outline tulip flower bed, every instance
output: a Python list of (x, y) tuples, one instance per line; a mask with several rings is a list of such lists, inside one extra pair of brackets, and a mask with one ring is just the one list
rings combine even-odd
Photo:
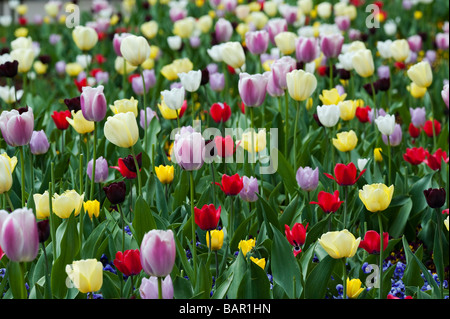
[(448, 299), (449, 257), (448, 207), (449, 3), (443, 0), (349, 1), (126, 0), (114, 2), (93, 0), (85, 11), (72, 2), (46, 1), (44, 17), (31, 16), (27, 5), (9, 1), (12, 15), (0, 17), (0, 91), (0, 299)]

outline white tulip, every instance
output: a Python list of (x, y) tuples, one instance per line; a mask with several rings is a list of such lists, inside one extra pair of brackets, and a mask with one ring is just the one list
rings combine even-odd
[(173, 110), (180, 110), (184, 102), (185, 96), (185, 91), (184, 87), (180, 87), (182, 88), (174, 88), (169, 91), (170, 90), (165, 90), (160, 93), (163, 97), (164, 101), (167, 106), (168, 107)]
[(383, 116), (378, 116), (375, 120), (375, 122), (377, 126), (379, 131), (384, 135), (385, 135), (389, 136), (393, 134), (395, 127), (395, 117), (396, 116), (387, 114)]
[(336, 125), (339, 120), (340, 116), (340, 109), (338, 105), (325, 105), (321, 106), (317, 106), (317, 114), (320, 122), (323, 126), (328, 127), (332, 127)]
[(189, 92), (193, 92), (197, 91), (200, 85), (202, 77), (202, 73), (200, 69), (196, 71), (190, 71), (187, 73), (179, 73), (178, 76), (185, 90)]

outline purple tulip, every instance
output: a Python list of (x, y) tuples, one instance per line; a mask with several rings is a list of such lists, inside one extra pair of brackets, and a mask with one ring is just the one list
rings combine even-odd
[(218, 65), (215, 63), (211, 63), (206, 66), (206, 67), (208, 71), (210, 76), (213, 74), (218, 72)]
[(307, 191), (312, 191), (316, 189), (318, 185), (319, 177), (319, 172), (318, 168), (313, 169), (309, 167), (299, 167), (296, 174), (296, 179), (298, 184), (302, 190)]
[(96, 72), (95, 77), (96, 82), (100, 84), (106, 84), (108, 82), (109, 78), (109, 73), (106, 71), (98, 71), (100, 72)]
[(449, 107), (449, 84), (445, 84), (442, 91), (441, 90), (441, 95), (443, 100), (447, 107), (448, 109)]
[(39, 238), (37, 225), (35, 216), (31, 209), (23, 208), (18, 208), (9, 214), (4, 210), (0, 210), (0, 245), (7, 256), (11, 261), (18, 262), (29, 262), (34, 260), (37, 256), (39, 249)]
[(350, 29), (348, 32), (349, 39), (352, 41), (356, 41), (361, 39), (361, 31), (356, 29)]
[(411, 51), (415, 52), (419, 52), (422, 48), (422, 39), (420, 35), (412, 35), (414, 36), (410, 36), (407, 40)]
[(288, 30), (287, 25), (287, 21), (283, 18), (273, 18), (268, 21), (266, 25), (266, 29), (269, 34), (269, 39), (272, 44), (275, 45), (275, 39), (274, 41), (275, 36), (282, 32), (286, 31)]
[(0, 128), (4, 139), (7, 144), (13, 147), (26, 145), (29, 144), (34, 128), (34, 117), (33, 110), (29, 107), (19, 108), (18, 110), (14, 109), (10, 111), (3, 111), (0, 116)]
[(290, 72), (296, 69), (297, 65), (297, 63), (295, 59), (289, 56), (284, 56), (272, 63), (272, 70), (274, 82), (282, 89), (285, 90), (287, 89), (286, 75)]
[(63, 61), (59, 61), (57, 62), (56, 62), (55, 66), (56, 72), (60, 75), (66, 74), (65, 73), (66, 63)]
[(267, 77), (261, 74), (257, 74), (251, 75), (247, 73), (240, 73), (239, 77), (238, 87), (239, 93), (242, 100), (245, 105), (251, 107), (256, 106), (260, 106), (264, 102), (266, 95), (266, 90), (268, 79)]
[(390, 77), (390, 70), (389, 66), (383, 65), (382, 65), (378, 67), (377, 72), (379, 78), (382, 79), (389, 79)]
[[(393, 147), (400, 145), (400, 144), (402, 140), (402, 129), (400, 124), (395, 124), (393, 134), (389, 136), (389, 142), (390, 146), (395, 146)], [(387, 136), (383, 134), (382, 137), (383, 141), (387, 146), (388, 144), (388, 138)]]
[(193, 36), (189, 38), (189, 42), (191, 47), (193, 48), (197, 48), (201, 45), (201, 41), (200, 37), (197, 36)]
[[(108, 170), (108, 164), (106, 160), (101, 155), (100, 157), (96, 159), (95, 172), (95, 178), (94, 182), (97, 183), (104, 183), (108, 178), (109, 173)], [(93, 160), (92, 158), (88, 163), (86, 172), (90, 179), (91, 180), (92, 180)]]
[(187, 10), (183, 8), (176, 7), (172, 7), (169, 12), (169, 15), (172, 22), (176, 22), (176, 21), (184, 19), (187, 15)]
[(49, 43), (52, 45), (56, 45), (61, 39), (61, 35), (57, 34), (51, 34), (49, 37)]
[[(150, 108), (151, 107), (146, 107), (147, 117), (147, 127), (150, 125), (151, 121), (155, 115), (157, 118), (157, 113)], [(141, 109), (140, 112), (140, 125), (144, 130), (145, 128), (145, 114), (143, 109)]]
[(122, 56), (120, 49), (120, 46), (123, 39), (131, 35), (130, 33), (122, 33), (120, 34), (116, 33), (114, 34), (113, 43), (113, 48), (117, 56)]
[(200, 169), (203, 166), (205, 153), (205, 140), (199, 132), (195, 132), (192, 127), (188, 126), (189, 127), (182, 127), (179, 131), (175, 136), (173, 147), (173, 157), (176, 163), (178, 163), (182, 169), (189, 171), (196, 170)]
[(41, 131), (33, 131), (32, 136), (30, 140), (30, 150), (32, 154), (37, 155), (43, 154), (47, 153), (48, 150), (50, 145), (48, 141), (47, 137), (44, 131), (40, 130)]
[(411, 0), (403, 0), (402, 3), (402, 5), (403, 9), (408, 10), (410, 10), (413, 4)]
[(166, 277), (171, 273), (174, 265), (176, 254), (176, 250), (173, 232), (170, 229), (166, 231), (162, 230), (154, 229), (145, 234), (140, 247), (140, 255), (142, 268), (149, 276)]
[(425, 53), (425, 58), (422, 60), (425, 60), (429, 62), (430, 64), (434, 63), (437, 57), (437, 52), (434, 50), (427, 50)]
[(107, 105), (105, 96), (103, 92), (104, 86), (100, 85), (95, 88), (88, 86), (82, 87), (82, 92), (80, 97), (80, 101), (82, 113), (85, 119), (89, 121), (99, 122), (104, 119), (107, 109)]
[(330, 58), (336, 58), (341, 52), (344, 41), (344, 37), (340, 34), (332, 34), (328, 35), (323, 35), (320, 41), (320, 46), (323, 53), (325, 57)]
[(283, 96), (285, 94), (285, 90), (284, 90), (277, 85), (277, 83), (275, 83), (273, 75), (273, 72), (267, 72), (266, 71), (268, 80), (266, 90), (267, 88), (267, 92), (270, 96), (275, 97)]
[(344, 31), (348, 30), (349, 27), (351, 22), (349, 17), (344, 15), (345, 16), (339, 16), (335, 17), (335, 23), (339, 29), (339, 30)]
[(261, 31), (251, 31), (246, 33), (245, 36), (246, 45), (249, 50), (252, 54), (259, 55), (267, 51), (269, 40), (269, 36), (268, 32), (264, 30), (259, 30)]
[(225, 85), (225, 77), (223, 73), (219, 73), (215, 72), (217, 73), (210, 74), (209, 79), (209, 83), (212, 90), (216, 92), (219, 92), (223, 90)]
[[(143, 278), (141, 282), (141, 286), (139, 288), (141, 299), (159, 299), (158, 281), (157, 277), (153, 276), (149, 278)], [(173, 283), (169, 274), (162, 281), (162, 299), (173, 299), (174, 294)]]
[(215, 37), (218, 43), (221, 43), (229, 41), (233, 33), (233, 27), (231, 23), (227, 20), (223, 18), (221, 18), (216, 22), (215, 27)]
[(257, 194), (259, 193), (258, 184), (258, 180), (254, 177), (250, 177), (244, 176), (242, 177), (243, 183), (243, 188), (239, 194), (242, 199), (243, 200), (247, 202), (253, 202), (257, 201), (258, 197)]
[(447, 50), (449, 47), (449, 33), (437, 33), (435, 39), (436, 47), (442, 50)]
[(420, 108), (419, 106), (418, 108), (412, 109), (414, 108), (410, 108), (411, 121), (414, 126), (418, 128), (423, 126), (425, 124), (426, 120), (426, 114), (425, 107)]
[[(156, 82), (156, 77), (153, 69), (151, 70), (145, 70), (143, 71), (143, 75), (145, 83), (145, 93), (148, 93), (150, 88), (154, 87), (154, 86)], [(132, 82), (132, 88), (135, 94), (139, 95), (143, 95), (144, 93), (144, 88), (143, 83), (142, 76), (136, 76), (138, 77), (133, 77)]]
[(320, 49), (318, 41), (315, 38), (299, 37), (296, 44), (296, 57), (299, 62), (303, 62), (308, 63), (314, 61), (320, 54)]
[(283, 17), (286, 21), (288, 25), (290, 25), (294, 24), (297, 20), (298, 10), (297, 6), (289, 5), (285, 5), (281, 11), (282, 18)]

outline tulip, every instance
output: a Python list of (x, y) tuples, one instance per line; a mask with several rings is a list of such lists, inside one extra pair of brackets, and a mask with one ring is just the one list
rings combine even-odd
[(339, 163), (335, 165), (334, 172), (335, 176), (334, 177), (328, 173), (324, 173), (327, 177), (334, 180), (341, 186), (347, 186), (354, 185), (359, 179), (366, 170), (364, 168), (357, 177), (357, 173), (356, 166), (351, 162), (347, 165)]
[[(364, 249), (365, 250), (370, 254), (379, 254), (380, 252), (381, 240), (380, 235), (377, 231), (370, 230), (366, 232), (366, 233), (363, 240), (361, 240), (359, 247)], [(383, 234), (383, 251), (385, 251), (388, 245), (389, 239), (389, 235), (386, 231)]]
[[(200, 69), (196, 71), (190, 71), (186, 73), (179, 73), (178, 76), (185, 90), (189, 92), (193, 92), (197, 91), (200, 86), (201, 81), (202, 77), (202, 73)], [(184, 95), (183, 98), (184, 100)]]
[(0, 64), (0, 77), (3, 77), (12, 78), (16, 76), (18, 72), (18, 66), (19, 62), (16, 60), (12, 61), (8, 61), (1, 63)]
[(284, 31), (279, 33), (274, 37), (274, 40), (277, 48), (285, 55), (290, 55), (295, 52), (296, 48), (296, 44), (297, 36), (295, 33), (288, 31)]
[(246, 33), (245, 36), (246, 45), (250, 52), (255, 55), (259, 55), (267, 51), (269, 40), (269, 33), (265, 30), (261, 30), (259, 31), (251, 31)]
[(296, 173), (296, 179), (299, 186), (302, 190), (309, 192), (314, 190), (317, 188), (319, 179), (319, 173), (318, 168), (313, 169), (309, 167), (299, 167)]
[(317, 5), (317, 13), (321, 19), (327, 19), (331, 16), (332, 12), (332, 4), (328, 2), (322, 2)]
[(103, 187), (103, 189), (107, 197), (111, 204), (115, 205), (123, 203), (125, 199), (126, 193), (126, 186), (125, 182), (121, 181), (117, 182), (113, 182), (107, 186)]
[(11, 86), (12, 87), (4, 86), (6, 87), (0, 86), (0, 98), (6, 102), (7, 104), (11, 104), (21, 100), (23, 94), (23, 90), (18, 90), (16, 91), (15, 87)]
[(173, 110), (180, 110), (183, 105), (185, 97), (185, 90), (184, 86), (179, 88), (173, 88), (169, 91), (170, 90), (165, 90), (161, 92), (162, 97), (166, 106)]
[(449, 216), (447, 216), (447, 217), (444, 221), (444, 225), (445, 225), (448, 231), (449, 231)]
[(346, 293), (348, 298), (353, 299), (357, 299), (360, 294), (364, 291), (364, 288), (361, 287), (361, 280), (357, 279), (351, 279), (347, 278), (346, 283), (346, 289), (347, 287)]
[(435, 43), (438, 49), (443, 50), (447, 50), (449, 47), (450, 37), (448, 32), (444, 33), (439, 32), (439, 33), (436, 34), (435, 39)]
[(72, 37), (76, 45), (80, 50), (85, 51), (91, 50), (97, 43), (98, 41), (98, 34), (93, 28), (85, 26), (76, 26), (72, 32)]
[(69, 218), (73, 212), (74, 216), (78, 216), (81, 210), (83, 202), (84, 194), (80, 195), (74, 190), (66, 190), (62, 195), (55, 194), (53, 195), (52, 204), (53, 212), (59, 217), (63, 219)]
[(208, 231), (212, 230), (216, 228), (220, 219), (221, 208), (220, 206), (216, 209), (213, 204), (207, 205), (206, 204), (200, 209), (196, 207), (194, 209), (195, 224), (196, 223), (200, 229)]
[(441, 131), (441, 124), (436, 120), (430, 120), (426, 121), (423, 127), (424, 132), (425, 132), (428, 137), (433, 137), (434, 135), (438, 136)]
[(132, 112), (136, 118), (138, 115), (138, 100), (134, 99), (134, 97), (129, 98), (131, 99), (122, 99), (114, 101), (114, 105), (110, 105), (110, 108), (114, 114)]
[(296, 42), (296, 59), (300, 62), (309, 63), (313, 61), (319, 57), (320, 53), (320, 48), (318, 40), (314, 38), (299, 37)]
[(14, 109), (10, 111), (3, 111), (0, 116), (0, 128), (4, 139), (7, 144), (13, 147), (27, 145), (30, 141), (33, 133), (34, 127), (34, 117), (32, 108), (27, 107), (18, 110)]
[(294, 248), (294, 256), (297, 256), (301, 251), (301, 246), (305, 243), (306, 237), (306, 232), (308, 227), (308, 223), (305, 227), (303, 224), (299, 223), (295, 223), (291, 230), (288, 225), (285, 225), (285, 234), (288, 241)]
[(225, 75), (222, 73), (217, 73), (219, 72), (212, 74), (209, 77), (209, 84), (212, 90), (216, 92), (219, 92), (223, 90), (225, 85)]
[(98, 218), (100, 210), (100, 202), (97, 200), (89, 200), (83, 203), (83, 207), (85, 211), (89, 216), (92, 221), (92, 219), (93, 215), (94, 216)]
[(49, 201), (49, 195), (48, 191), (46, 191), (42, 194), (35, 194), (33, 195), (34, 205), (35, 203), (36, 218), (42, 220), (48, 218), (50, 214)]
[[(138, 95), (142, 95), (148, 93), (149, 89), (153, 87), (156, 83), (156, 78), (154, 69), (150, 70), (146, 69), (142, 71), (142, 74), (144, 78), (144, 80), (143, 81), (142, 76), (139, 76), (133, 77), (131, 83), (133, 91)], [(145, 85), (145, 92), (144, 89), (144, 83)]]
[(357, 106), (356, 108), (355, 115), (361, 123), (366, 123), (370, 121), (369, 117), (369, 113), (371, 110), (370, 106), (360, 107), (362, 106)]
[(326, 127), (334, 127), (337, 123), (339, 121), (340, 115), (340, 109), (338, 105), (329, 104), (327, 105), (319, 106), (318, 105), (316, 109), (318, 118), (321, 124)]
[(331, 257), (335, 259), (346, 258), (350, 258), (354, 256), (358, 248), (361, 238), (355, 238), (355, 236), (346, 229), (340, 231), (334, 231), (328, 232), (324, 234), (320, 237), (318, 241), (321, 246)]
[(223, 103), (218, 102), (220, 103), (215, 103), (211, 106), (210, 110), (210, 114), (213, 119), (216, 123), (225, 122), (231, 117), (231, 109), (229, 105), (225, 102)]
[(430, 153), (421, 147), (418, 148), (406, 148), (406, 152), (403, 156), (404, 160), (408, 162), (413, 165), (418, 165), (422, 163)]
[(378, 116), (375, 120), (376, 125), (377, 125), (379, 131), (383, 134), (389, 136), (393, 134), (395, 127), (395, 117), (396, 116), (387, 114), (387, 115), (382, 116)]
[(113, 49), (117, 56), (121, 57), (122, 55), (120, 51), (120, 46), (123, 39), (128, 36), (132, 34), (128, 33), (115, 33), (113, 39)]
[(116, 268), (124, 275), (128, 277), (129, 276), (139, 275), (142, 269), (142, 266), (140, 260), (140, 254), (139, 249), (131, 249), (123, 252), (119, 251), (116, 253), (115, 258), (113, 262)]
[(251, 75), (247, 73), (240, 73), (239, 78), (238, 87), (240, 96), (245, 105), (251, 107), (258, 106), (262, 105), (265, 99), (266, 95), (266, 90), (268, 79), (264, 75), (258, 74)]
[(0, 245), (9, 259), (14, 262), (29, 262), (34, 260), (37, 256), (39, 248), (39, 239), (37, 226), (34, 214), (31, 209), (23, 208), (18, 208), (8, 215), (8, 212), (4, 210), (0, 210)]
[(253, 237), (252, 239), (245, 240), (241, 240), (238, 245), (238, 249), (241, 251), (244, 256), (244, 258), (247, 254), (249, 252), (255, 247), (256, 241)]
[(436, 170), (440, 170), (441, 168), (441, 163), (442, 159), (445, 163), (448, 163), (449, 159), (446, 152), (439, 148), (434, 154), (427, 154), (427, 156), (425, 160), (424, 161), (431, 169)]
[(359, 50), (353, 53), (352, 64), (354, 69), (361, 77), (366, 78), (372, 76), (374, 72), (374, 63), (371, 51), (367, 49), (363, 49), (365, 50)]
[(394, 186), (392, 185), (388, 188), (385, 184), (379, 183), (374, 183), (376, 184), (365, 185), (362, 190), (359, 190), (359, 197), (365, 206), (368, 211), (373, 212), (378, 212), (386, 210), (391, 202), (394, 190)]
[(401, 39), (393, 41), (389, 48), (390, 48), (390, 50), (391, 54), (395, 61), (400, 62), (404, 62), (408, 57), (410, 53), (410, 50), (409, 45), (406, 39)]
[(330, 58), (336, 58), (341, 53), (342, 47), (344, 41), (344, 37), (341, 35), (331, 34), (333, 35), (325, 35), (321, 37), (320, 42), (320, 46), (323, 53), (325, 57)]
[(350, 100), (346, 100), (338, 103), (338, 106), (340, 110), (340, 118), (344, 121), (349, 121), (353, 119), (355, 117), (357, 104), (356, 105), (355, 101)]
[(448, 109), (449, 107), (449, 84), (445, 84), (441, 92), (441, 95), (444, 102)]
[[(38, 233), (39, 243), (45, 243), (50, 236), (50, 223), (48, 219), (47, 219), (37, 222)], [(1, 251), (0, 254), (1, 255)], [(1, 256), (0, 257), (1, 260)]]
[(66, 117), (67, 122), (80, 134), (84, 134), (92, 132), (94, 129), (94, 122), (92, 121), (88, 121), (85, 119), (81, 110), (80, 110), (76, 112), (71, 110), (72, 118)]
[(318, 202), (311, 201), (310, 204), (316, 204), (320, 206), (320, 207), (324, 212), (325, 213), (329, 213), (336, 212), (339, 208), (343, 202), (339, 200), (339, 192), (337, 189), (333, 194), (322, 191), (319, 192), (318, 197)]
[(239, 194), (243, 188), (244, 187), (243, 182), (243, 178), (238, 175), (240, 174), (235, 174), (231, 176), (229, 176), (225, 174), (223, 174), (221, 179), (221, 183), (216, 183), (227, 196), (234, 196)]
[(80, 103), (82, 112), (85, 119), (89, 121), (97, 122), (102, 121), (106, 114), (107, 108), (106, 100), (105, 96), (103, 92), (104, 87), (101, 85), (95, 88), (87, 86), (82, 88), (82, 92), (80, 98)]
[(175, 135), (175, 139), (173, 149), (173, 153), (175, 162), (179, 164), (182, 169), (189, 171), (198, 170), (203, 166), (205, 153), (205, 140), (199, 132), (195, 132), (190, 126), (189, 129), (182, 130), (181, 128), (180, 132)]
[(87, 259), (75, 261), (71, 264), (67, 265), (65, 270), (69, 278), (77, 289), (82, 293), (86, 293), (93, 292), (100, 290), (103, 284), (103, 264), (95, 259)]
[(263, 258), (259, 259), (252, 256), (251, 255), (250, 260), (253, 262), (264, 270), (266, 263), (265, 258)]
[(227, 20), (223, 18), (219, 18), (215, 25), (215, 31), (214, 36), (218, 43), (228, 42), (229, 41), (231, 37), (233, 32), (233, 28), (230, 21)]
[[(223, 245), (224, 236), (224, 232), (221, 228), (221, 230), (214, 229), (216, 230), (207, 231), (206, 235), (206, 239), (207, 247), (212, 251), (217, 251), (221, 249)], [(210, 242), (210, 236), (211, 238), (211, 245)]]
[(380, 148), (375, 148), (374, 151), (374, 158), (376, 162), (382, 162), (383, 160), (382, 153), (382, 149)]
[(59, 130), (66, 130), (69, 126), (69, 124), (67, 120), (66, 119), (68, 116), (70, 119), (71, 114), (70, 110), (66, 110), (64, 111), (54, 111), (52, 115), (51, 116), (56, 126)]
[(0, 156), (0, 194), (3, 194), (7, 192), (11, 189), (13, 181), (12, 176), (12, 174), (17, 163), (17, 159), (15, 156), (10, 158), (6, 153), (2, 153)]
[(410, 107), (409, 110), (410, 110), (411, 120), (414, 126), (418, 128), (423, 126), (425, 124), (426, 120), (426, 114), (425, 107), (419, 108), (421, 107), (417, 108), (414, 109)]
[[(145, 112), (142, 108), (140, 111), (140, 119), (139, 123), (142, 128), (145, 129), (149, 127), (151, 122), (154, 117), (158, 118), (156, 111), (153, 111), (150, 107), (146, 107), (145, 110)], [(147, 123), (145, 126), (146, 117), (147, 119)]]
[(18, 62), (18, 72), (21, 73), (26, 73), (31, 69), (35, 56), (35, 55), (34, 51), (30, 48), (19, 48), (17, 49), (13, 49), (10, 54), (12, 59)]
[[(140, 285), (139, 290), (140, 295), (141, 299), (158, 299), (159, 297), (158, 278), (153, 276), (149, 278), (143, 278)], [(169, 274), (161, 281), (161, 290), (162, 288), (161, 297), (163, 299), (173, 299), (174, 293), (173, 283)]]
[(242, 177), (243, 187), (239, 194), (241, 198), (241, 199), (247, 202), (254, 202), (258, 200), (258, 196), (257, 194), (259, 193), (258, 186), (258, 181), (255, 177), (251, 176), (251, 177), (244, 176)]
[(245, 54), (242, 46), (240, 42), (226, 42), (221, 49), (221, 53), (223, 61), (224, 62), (228, 65), (234, 69), (236, 69), (240, 68), (244, 65), (245, 61)]
[(354, 131), (350, 130), (351, 131), (338, 133), (336, 136), (338, 138), (333, 138), (332, 143), (333, 141), (333, 145), (340, 151), (343, 152), (347, 152), (353, 150), (356, 146), (358, 139)]
[(43, 154), (47, 153), (48, 150), (50, 145), (48, 141), (47, 137), (44, 131), (40, 130), (41, 131), (33, 131), (33, 133), (30, 142), (30, 150), (32, 154), (37, 155)]
[(383, 142), (387, 145), (394, 146), (399, 146), (402, 140), (402, 129), (400, 124), (395, 124), (394, 129), (394, 131), (389, 137), (383, 134), (382, 137)]
[(203, 15), (205, 16), (201, 16), (197, 21), (197, 25), (199, 29), (200, 29), (202, 33), (207, 33), (210, 29), (212, 26), (213, 22), (212, 18), (208, 15)]
[(162, 184), (169, 184), (173, 181), (174, 175), (174, 167), (171, 165), (161, 165), (157, 167), (155, 167), (155, 172), (158, 179)]
[(414, 123), (410, 123), (409, 128), (408, 126), (408, 131), (410, 135), (412, 138), (416, 138), (420, 135), (421, 129), (422, 128), (417, 128), (412, 124)]
[(148, 39), (153, 39), (158, 33), (158, 28), (159, 30), (158, 24), (156, 21), (152, 20), (141, 24), (140, 29), (140, 30), (144, 36)]
[(174, 265), (176, 254), (176, 250), (173, 232), (170, 229), (166, 231), (154, 229), (146, 233), (143, 238), (140, 248), (140, 257), (143, 270), (150, 276), (165, 277), (171, 273)]
[(125, 148), (130, 148), (135, 144), (139, 138), (139, 133), (136, 119), (133, 112), (129, 112), (125, 113), (119, 113), (108, 117), (106, 122), (104, 126), (104, 134), (106, 138), (110, 142), (117, 146)]
[[(101, 155), (100, 157), (96, 159), (94, 183), (101, 183), (105, 182), (108, 178), (108, 164), (106, 160)], [(92, 159), (88, 162), (87, 169), (87, 174), (92, 181), (93, 165), (93, 159)]]
[(423, 191), (426, 200), (429, 207), (434, 208), (439, 208), (443, 206), (444, 206), (446, 199), (446, 192), (445, 188), (430, 188)]
[[(187, 101), (185, 100), (180, 110), (179, 111), (175, 110), (169, 108), (164, 101), (163, 99), (159, 105), (158, 103), (158, 107), (164, 119), (174, 119), (181, 118), (187, 108)], [(178, 111), (178, 115), (177, 113)]]
[(431, 68), (429, 63), (424, 61), (415, 64), (408, 69), (407, 74), (411, 81), (415, 83), (418, 86), (423, 88), (427, 88), (432, 84), (433, 76)]
[(287, 83), (287, 74), (296, 69), (296, 60), (289, 56), (283, 56), (282, 58), (278, 59), (273, 63), (271, 67), (273, 79), (274, 84), (278, 87), (283, 90), (285, 90), (288, 88)]
[(123, 76), (124, 75), (128, 74), (136, 70), (137, 66), (132, 65), (129, 61), (125, 60), (122, 56), (117, 56), (114, 63), (114, 68), (116, 72)]
[(317, 86), (317, 80), (313, 74), (306, 72), (302, 70), (293, 70), (286, 75), (286, 79), (288, 91), (290, 96), (297, 101), (303, 101), (309, 98), (316, 88)]
[(246, 131), (246, 132), (242, 134), (242, 138), (241, 140), (237, 142), (243, 149), (251, 153), (258, 153), (262, 151), (266, 148), (266, 133), (265, 129), (261, 129), (256, 133), (250, 129), (250, 131)]
[(130, 35), (124, 38), (121, 43), (120, 48), (121, 53), (124, 59), (130, 63), (131, 65), (136, 67), (140, 65), (147, 60), (150, 55), (150, 46), (145, 38), (141, 36)]
[(220, 157), (224, 158), (232, 156), (235, 152), (235, 148), (234, 143), (232, 137), (228, 135), (223, 138), (223, 137), (219, 135), (214, 138), (215, 148), (216, 146), (217, 153)]

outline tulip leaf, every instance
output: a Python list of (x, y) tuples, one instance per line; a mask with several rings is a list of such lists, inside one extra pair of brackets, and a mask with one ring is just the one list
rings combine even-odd
[(20, 263), (11, 261), (8, 264), (9, 283), (10, 285), (12, 294), (15, 299), (26, 299), (27, 297), (27, 292), (25, 284), (24, 275), (23, 271), (22, 271)]
[(135, 231), (136, 240), (139, 247), (145, 234), (149, 231), (156, 228), (157, 226), (149, 205), (147, 203), (142, 196), (139, 196), (135, 204), (134, 217), (132, 224)]
[(234, 276), (234, 274), (232, 273), (228, 276), (226, 276), (225, 280), (217, 287), (212, 297), (212, 299), (224, 299), (226, 296), (226, 294), (233, 280)]
[(293, 196), (296, 194), (297, 183), (295, 177), (295, 172), (291, 165), (288, 163), (283, 154), (279, 151), (278, 152), (278, 162), (276, 168), (277, 166), (277, 171), (282, 178), (285, 185), (289, 193)]
[[(420, 275), (420, 269), (417, 263), (413, 261), (410, 254), (406, 254), (406, 266), (402, 280), (404, 282), (405, 286), (413, 286), (422, 287), (424, 283), (424, 281)], [(423, 246), (421, 246), (416, 250), (415, 254), (419, 260), (422, 260), (423, 254)]]
[(426, 199), (423, 193), (423, 191), (431, 187), (432, 179), (434, 172), (433, 173), (426, 175), (420, 179), (412, 185), (410, 191), (411, 199), (413, 204), (412, 208), (413, 214), (418, 213), (424, 210), (427, 206), (427, 204)]
[(337, 259), (333, 259), (332, 257), (328, 255), (319, 262), (317, 266), (313, 269), (309, 275), (306, 280), (305, 291), (305, 298), (310, 299), (322, 299), (325, 297), (327, 286), (332, 274), (334, 268), (338, 261)]
[(409, 197), (406, 202), (400, 209), (396, 209), (395, 211), (391, 212), (389, 220), (389, 231), (388, 231), (391, 236), (395, 238), (399, 237), (402, 235), (409, 218), (410, 214), (413, 204), (412, 200)]
[[(281, 231), (281, 227), (278, 218), (278, 214), (274, 209), (260, 194), (256, 193), (259, 199), (259, 202), (262, 208), (264, 219), (266, 221), (267, 225), (270, 224), (274, 226)], [(266, 228), (270, 229), (269, 227)]]
[(175, 300), (176, 299), (187, 299), (192, 298), (193, 294), (193, 291), (192, 286), (189, 280), (183, 277), (178, 276), (177, 275), (173, 281), (174, 295)]
[(104, 299), (115, 299), (119, 298), (120, 294), (120, 284), (118, 283), (119, 279), (118, 279), (117, 275), (107, 271), (103, 271), (103, 282), (101, 290)]
[(257, 265), (252, 261), (250, 261), (246, 272), (239, 286), (237, 298), (240, 299), (270, 299), (270, 283), (268, 279), (267, 275), (263, 269)]

